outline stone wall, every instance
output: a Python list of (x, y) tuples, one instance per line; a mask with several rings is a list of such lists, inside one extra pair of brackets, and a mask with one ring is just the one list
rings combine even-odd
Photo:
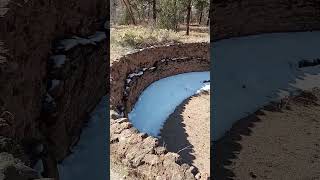
[(214, 41), (227, 38), (258, 34), (265, 33), (280, 32), (301, 31), (320, 30), (320, 0), (246, 0), (211, 0), (211, 11), (212, 15), (211, 26), (211, 40)]
[(41, 120), (42, 119), (41, 133), (44, 134), (55, 157), (60, 161), (69, 153), (69, 148), (76, 144), (79, 139), (79, 135), (86, 120), (90, 119), (88, 116), (100, 100), (101, 97), (107, 93), (106, 83), (108, 58), (106, 33), (101, 31), (87, 38), (74, 37), (69, 39), (65, 39), (58, 42), (54, 50), (54, 54), (49, 58), (47, 65), (47, 81), (46, 94), (43, 100)]
[[(106, 23), (109, 11), (109, 0), (57, 0), (53, 1), (39, 0), (0, 0), (0, 113), (0, 135), (13, 138), (26, 147), (32, 145), (31, 149), (43, 144), (43, 148), (49, 151), (50, 157), (44, 158), (52, 163), (52, 167), (56, 168), (55, 161), (61, 161), (69, 152), (69, 148), (76, 143), (87, 115), (95, 106), (106, 92), (106, 81), (108, 70), (108, 53), (109, 41), (106, 35)], [(54, 170), (46, 169), (52, 175)]]
[[(110, 79), (110, 104), (120, 112), (121, 109), (126, 109), (130, 111), (132, 106), (142, 91), (153, 82), (162, 78), (185, 72), (209, 70), (209, 62), (208, 43), (191, 43), (189, 44), (170, 45), (164, 46), (147, 48), (134, 53), (128, 54), (117, 60), (113, 61), (110, 70), (111, 74)], [(146, 76), (137, 75), (142, 72), (147, 74)], [(126, 86), (129, 94), (125, 97)], [(142, 77), (142, 81), (140, 80), (140, 76)], [(128, 76), (134, 76), (131, 78)]]
[(15, 116), (14, 128), (14, 132), (13, 136), (21, 138), (37, 136), (37, 125), (36, 121), (40, 121), (39, 117), (42, 107), (41, 100), (46, 88), (46, 69), (47, 61), (52, 51), (52, 45), (55, 39), (61, 39), (73, 35), (80, 35), (85, 36), (93, 34), (99, 29), (107, 16), (108, 11), (106, 11), (107, 1), (103, 0), (95, 0), (91, 1), (83, 0), (59, 0), (55, 1), (37, 0), (18, 0), (14, 1), (8, 0), (3, 0), (0, 6), (0, 58), (0, 103)]
[(126, 55), (112, 63), (110, 70), (110, 131), (111, 159), (128, 167), (132, 170), (132, 175), (136, 176), (140, 179), (193, 179), (201, 177), (195, 168), (187, 164), (182, 164), (179, 155), (171, 152), (167, 152), (166, 148), (159, 145), (158, 139), (147, 135), (138, 131), (130, 122), (126, 117), (133, 107), (143, 90), (153, 82), (166, 77), (182, 73), (197, 71), (209, 71), (210, 66), (209, 53), (209, 43), (192, 43), (190, 44), (181, 44), (146, 48), (130, 54)]

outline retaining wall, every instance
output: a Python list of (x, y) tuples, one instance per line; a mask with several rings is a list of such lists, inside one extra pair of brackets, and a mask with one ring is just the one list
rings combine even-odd
[(264, 1), (256, 0), (211, 0), (211, 12), (212, 18), (210, 23), (211, 25), (211, 40), (216, 41), (222, 39), (265, 33), (301, 31), (320, 30), (320, 0), (262, 0)]
[[(0, 106), (3, 111), (8, 111), (11, 115), (5, 114), (5, 121), (0, 120), (0, 135), (17, 139), (20, 143), (25, 142), (33, 143), (33, 148), (37, 147), (36, 142), (43, 145), (50, 157), (43, 157), (50, 163), (50, 167), (56, 168), (56, 161), (61, 161), (69, 152), (70, 147), (76, 143), (83, 125), (87, 119), (87, 115), (99, 101), (102, 96), (107, 92), (106, 81), (108, 70), (107, 62), (109, 42), (106, 32), (106, 22), (109, 10), (109, 2), (105, 0), (58, 0), (54, 1), (38, 0), (2, 0), (0, 4)], [(49, 177), (55, 176), (53, 170), (46, 169)], [(64, 61), (56, 57), (64, 57)]]
[(113, 62), (110, 69), (110, 131), (111, 157), (116, 161), (125, 165), (130, 168), (138, 178), (147, 179), (194, 179), (197, 172), (194, 167), (186, 164), (182, 164), (178, 154), (170, 152), (167, 152), (165, 148), (159, 145), (158, 139), (139, 132), (130, 122), (127, 118), (127, 114), (131, 111), (134, 105), (142, 91), (153, 82), (166, 77), (182, 73), (197, 71), (209, 71), (210, 66), (209, 53), (209, 43), (192, 43), (190, 44), (180, 44), (146, 48), (133, 53), (128, 54)]

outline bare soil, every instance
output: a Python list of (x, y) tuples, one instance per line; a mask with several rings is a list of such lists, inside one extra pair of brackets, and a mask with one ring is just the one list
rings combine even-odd
[(179, 154), (183, 162), (196, 167), (201, 175), (202, 179), (207, 179), (210, 175), (210, 93), (202, 93), (201, 94), (193, 96), (187, 99), (180, 105), (175, 109), (174, 113), (172, 113), (166, 121), (161, 132), (161, 138), (160, 142), (164, 144), (170, 152), (175, 152)]
[(217, 180), (234, 179), (239, 180), (262, 179), (297, 180), (320, 180), (320, 90), (315, 88), (312, 92), (303, 92), (301, 95), (287, 98), (280, 103), (272, 103), (260, 110), (235, 124), (229, 133), (224, 137), (215, 143), (212, 150), (214, 155), (212, 160), (213, 164), (213, 178)]

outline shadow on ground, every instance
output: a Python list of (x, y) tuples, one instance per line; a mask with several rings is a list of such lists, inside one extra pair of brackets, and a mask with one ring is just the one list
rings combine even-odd
[(161, 135), (160, 144), (166, 147), (169, 152), (173, 152), (178, 153), (181, 157), (183, 163), (192, 164), (195, 157), (196, 156), (192, 155), (193, 150), (194, 146), (187, 140), (188, 135), (185, 130), (185, 124), (181, 121), (183, 121), (183, 117), (182, 114), (192, 97), (190, 97), (182, 102), (168, 118), (165, 123), (162, 129), (161, 130)]
[(262, 121), (254, 114), (249, 116), (238, 121), (232, 128), (224, 137), (217, 141), (212, 142), (211, 149), (211, 170), (213, 175), (213, 179), (222, 180), (230, 180), (234, 178), (235, 174), (231, 170), (226, 167), (231, 164), (233, 159), (237, 159), (237, 154), (239, 154), (242, 149), (240, 142), (242, 140), (242, 136), (250, 136), (252, 133), (252, 128), (255, 127), (255, 123)]
[[(262, 122), (262, 116), (264, 116), (266, 111), (272, 112), (276, 112), (283, 113), (285, 109), (285, 111), (291, 111), (290, 103), (292, 102), (295, 104), (301, 105), (307, 107), (310, 105), (319, 106), (318, 101), (317, 103), (320, 92), (319, 89), (311, 93), (307, 91), (302, 91), (299, 95), (283, 99), (278, 103), (273, 102), (252, 114), (238, 121), (233, 126), (229, 132), (222, 138), (217, 141), (213, 141), (211, 145), (211, 172), (213, 179), (218, 180), (226, 180), (239, 179), (239, 177), (234, 177), (236, 176), (232, 169), (227, 166), (232, 166), (232, 163), (238, 159), (238, 154), (240, 154), (243, 148), (241, 145), (241, 142), (244, 136), (251, 136), (253, 132), (253, 128), (258, 124), (256, 123)], [(255, 174), (250, 172), (249, 176), (254, 179), (258, 177)], [(317, 96), (313, 94), (318, 92)]]

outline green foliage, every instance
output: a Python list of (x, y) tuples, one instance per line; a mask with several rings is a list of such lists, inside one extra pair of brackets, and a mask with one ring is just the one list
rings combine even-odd
[(194, 4), (196, 9), (200, 11), (205, 10), (203, 9), (208, 8), (209, 4), (209, 1), (207, 0), (194, 0)]
[(183, 21), (186, 8), (186, 1), (182, 0), (161, 0), (159, 4), (158, 24), (159, 27), (162, 28), (174, 30), (177, 30), (179, 22)]
[(177, 42), (180, 37), (180, 34), (178, 34), (170, 30), (160, 29), (154, 29), (137, 26), (130, 26), (130, 28), (128, 28), (121, 30), (117, 30), (117, 31), (113, 33), (111, 41), (115, 43), (119, 44), (124, 47), (129, 47), (138, 48), (147, 47), (151, 45), (159, 44), (163, 44), (173, 42)]
[(119, 25), (129, 25), (131, 21), (130, 14), (127, 9), (125, 9), (123, 14), (120, 15)]

